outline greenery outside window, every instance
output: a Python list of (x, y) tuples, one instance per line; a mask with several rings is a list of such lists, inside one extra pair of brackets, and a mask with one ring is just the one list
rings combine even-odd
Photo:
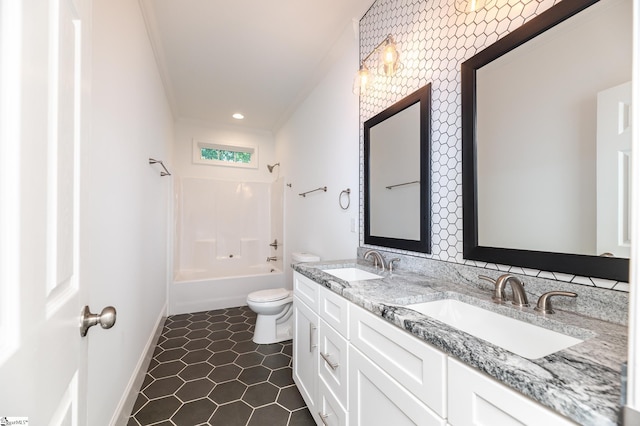
[(193, 162), (199, 164), (203, 164), (247, 168), (257, 168), (258, 160), (258, 146), (221, 144), (204, 142), (194, 140), (193, 145)]

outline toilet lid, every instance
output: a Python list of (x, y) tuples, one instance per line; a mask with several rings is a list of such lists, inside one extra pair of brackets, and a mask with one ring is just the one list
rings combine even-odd
[(248, 295), (248, 300), (259, 302), (267, 302), (280, 300), (285, 298), (289, 296), (290, 292), (283, 288), (278, 288), (276, 289), (272, 289), (264, 290), (253, 292)]

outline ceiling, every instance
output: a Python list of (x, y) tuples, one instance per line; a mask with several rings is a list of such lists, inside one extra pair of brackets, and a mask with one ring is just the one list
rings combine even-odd
[[(214, 124), (231, 124), (272, 131), (282, 125), (330, 66), (332, 50), (347, 27), (351, 28), (354, 20), (358, 21), (370, 6), (373, 0), (148, 0), (140, 0), (147, 27), (174, 116)], [(245, 120), (236, 120), (231, 117), (237, 111), (245, 116)], [(354, 75), (357, 68), (357, 58), (354, 58)]]

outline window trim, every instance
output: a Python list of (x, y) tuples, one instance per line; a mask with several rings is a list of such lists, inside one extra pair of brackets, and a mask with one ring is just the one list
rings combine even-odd
[[(250, 168), (257, 169), (259, 152), (258, 145), (249, 143), (245, 144), (237, 143), (232, 144), (226, 143), (204, 142), (193, 138), (193, 150), (192, 159), (194, 164), (200, 164), (218, 166), (241, 168)], [(220, 160), (204, 159), (201, 156), (201, 149), (214, 149), (238, 152), (251, 153), (251, 161), (248, 163), (233, 162)]]

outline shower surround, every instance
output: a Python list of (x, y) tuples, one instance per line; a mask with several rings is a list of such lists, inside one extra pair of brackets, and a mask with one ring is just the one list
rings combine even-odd
[[(176, 314), (231, 307), (246, 304), (246, 297), (250, 292), (270, 288), (281, 287), (283, 283), (282, 267), (283, 263), (283, 205), (284, 189), (283, 177), (272, 183), (258, 182), (233, 182), (202, 178), (182, 178), (178, 183), (175, 198), (176, 205), (174, 269), (174, 279), (169, 291), (169, 308), (171, 314)], [(270, 245), (278, 239), (277, 249)], [(267, 261), (267, 257), (276, 257), (276, 260)]]

